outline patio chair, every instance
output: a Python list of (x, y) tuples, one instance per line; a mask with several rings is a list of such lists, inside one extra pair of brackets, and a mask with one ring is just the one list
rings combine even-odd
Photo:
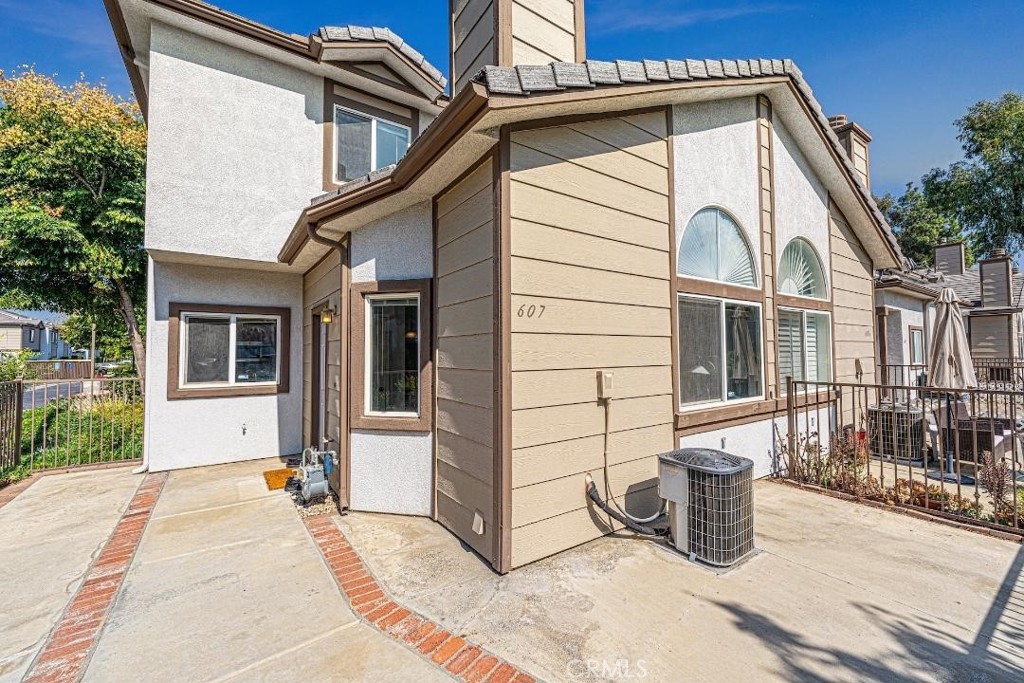
[(952, 423), (948, 425), (949, 411), (944, 400), (932, 410), (929, 419), (929, 437), (932, 454), (941, 460), (950, 448), (958, 452), (953, 456), (962, 462), (974, 464), (976, 457), (979, 463), (985, 452), (990, 452), (997, 458), (1012, 458), (1013, 448), (1013, 439), (1017, 430), (1013, 421), (1007, 417), (972, 416), (969, 411), (965, 402), (958, 400), (952, 402)]

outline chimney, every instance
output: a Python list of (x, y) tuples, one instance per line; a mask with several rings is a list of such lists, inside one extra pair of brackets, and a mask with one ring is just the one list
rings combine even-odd
[(548, 64), (554, 62), (583, 62), (585, 58), (584, 29), (584, 0), (450, 0), (450, 77), (453, 98), (486, 65), (507, 66)]
[(982, 307), (1003, 307), (1012, 305), (1012, 260), (1007, 254), (1006, 250), (1001, 248), (992, 249), (989, 257), (979, 262)]
[(964, 273), (965, 269), (965, 251), (963, 242), (944, 244), (937, 245), (934, 249), (934, 269), (944, 275), (960, 275)]
[(848, 156), (852, 161), (859, 178), (866, 189), (870, 191), (870, 176), (869, 153), (868, 149), (872, 138), (864, 129), (854, 122), (850, 122), (845, 114), (839, 114), (829, 118), (829, 124), (838, 137)]

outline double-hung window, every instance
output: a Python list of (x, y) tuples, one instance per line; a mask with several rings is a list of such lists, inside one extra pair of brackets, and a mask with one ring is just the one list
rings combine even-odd
[(279, 316), (272, 316), (183, 312), (181, 316), (181, 340), (180, 387), (189, 389), (225, 387), (236, 385), (277, 385), (280, 375), (280, 348), (281, 320)]
[(375, 170), (395, 164), (404, 156), (411, 143), (411, 131), (409, 127), (364, 114), (336, 105), (334, 109), (334, 181), (341, 184), (364, 176)]
[(925, 363), (924, 354), (924, 333), (923, 328), (911, 326), (909, 329), (909, 349), (910, 363), (916, 365), (922, 365)]
[(782, 381), (781, 392), (785, 392), (787, 376), (799, 381), (824, 382), (831, 381), (831, 316), (820, 309), (828, 297), (824, 270), (815, 251), (809, 242), (802, 238), (795, 238), (783, 250), (779, 265), (779, 294), (787, 296), (787, 301), (794, 304), (779, 308), (778, 323), (779, 374)]
[(764, 395), (761, 291), (757, 284), (757, 271), (750, 247), (740, 227), (728, 213), (715, 207), (708, 207), (694, 214), (682, 235), (677, 250), (679, 367), (679, 403), (682, 408), (699, 405), (760, 398)]

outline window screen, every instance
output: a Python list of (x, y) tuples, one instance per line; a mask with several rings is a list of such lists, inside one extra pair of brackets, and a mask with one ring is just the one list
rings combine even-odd
[(220, 383), (229, 382), (229, 376), (231, 319), (227, 317), (188, 317), (186, 321), (186, 369), (185, 382), (191, 384)]
[(721, 308), (719, 302), (681, 297), (678, 304), (679, 310), (680, 393), (682, 404), (722, 400), (722, 369)]
[(728, 399), (743, 399), (761, 395), (761, 322), (758, 308), (743, 304), (726, 303), (724, 307), (726, 327), (726, 347)]
[(369, 410), (374, 413), (418, 413), (419, 377), (419, 303), (416, 297), (403, 298), (369, 298), (369, 316), (368, 355), (369, 361), (367, 386)]
[(343, 182), (353, 180), (366, 175), (372, 170), (371, 148), (372, 140), (372, 118), (362, 117), (342, 109), (335, 109), (336, 179)]

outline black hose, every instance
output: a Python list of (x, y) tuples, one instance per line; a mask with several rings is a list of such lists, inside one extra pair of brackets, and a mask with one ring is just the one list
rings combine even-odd
[(659, 529), (654, 526), (650, 526), (639, 524), (621, 514), (602, 500), (595, 484), (593, 480), (588, 477), (587, 488), (587, 495), (594, 503), (608, 514), (631, 530), (639, 534), (649, 536), (661, 536), (667, 534), (667, 529)]

